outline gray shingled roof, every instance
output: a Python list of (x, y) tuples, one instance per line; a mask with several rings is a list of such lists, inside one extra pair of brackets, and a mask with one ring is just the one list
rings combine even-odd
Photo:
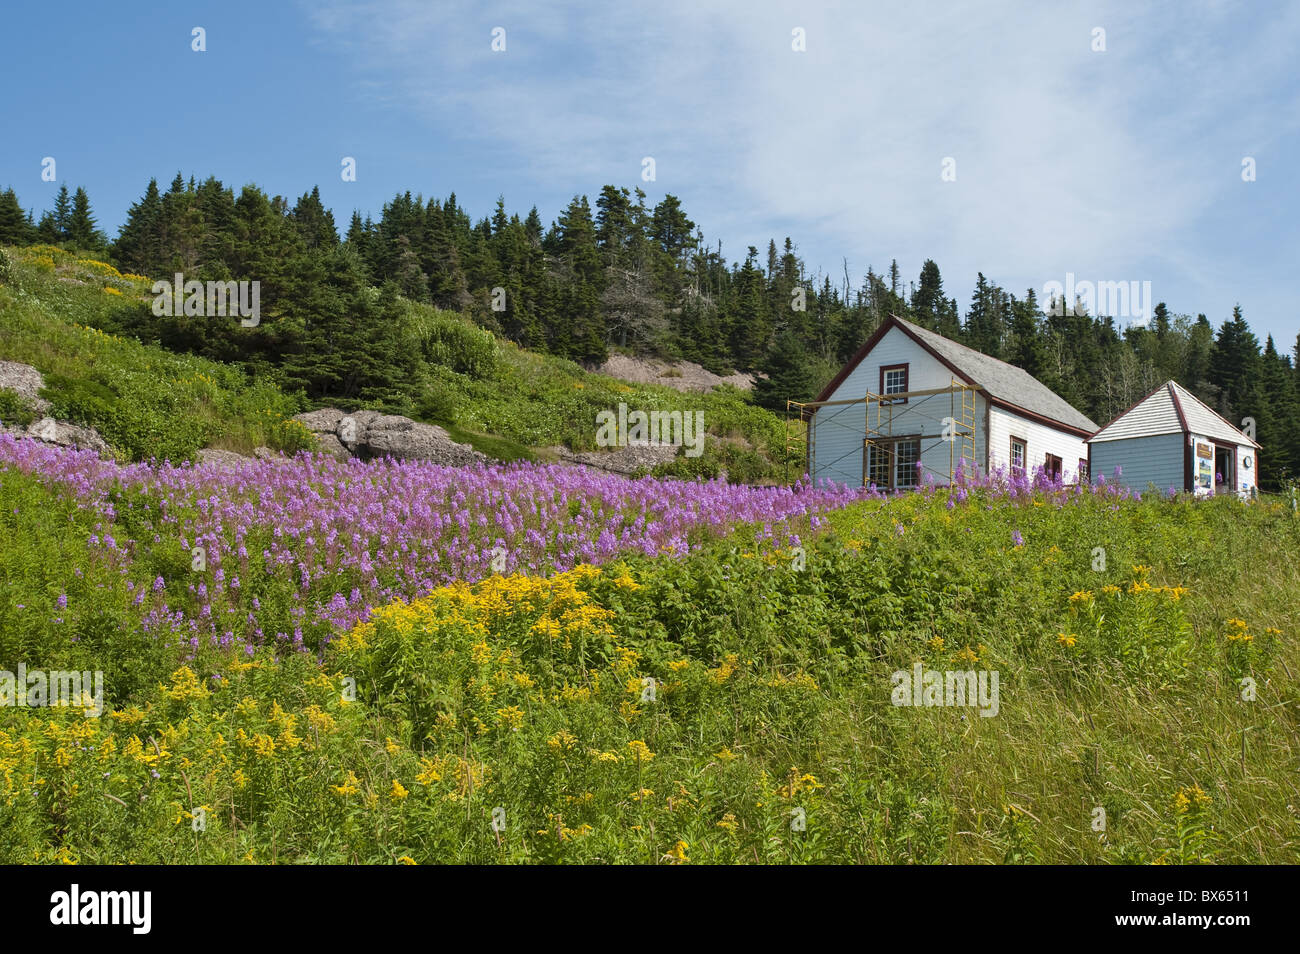
[[(1172, 433), (1189, 433), (1214, 440), (1258, 447), (1260, 446), (1175, 381), (1170, 380), (1150, 394), (1136, 405), (1113, 420), (1091, 438), (1090, 442), (1097, 443)], [(1180, 406), (1186, 419), (1186, 428), (1178, 412)]]
[(1057, 422), (1091, 433), (1099, 430), (1097, 425), (1045, 385), (1023, 370), (944, 337), (934, 332), (895, 316), (898, 323), (914, 334), (995, 399), (1014, 405)]

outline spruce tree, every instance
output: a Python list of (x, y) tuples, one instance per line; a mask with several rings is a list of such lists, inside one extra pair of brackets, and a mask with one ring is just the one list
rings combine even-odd
[(121, 229), (113, 250), (113, 256), (120, 266), (130, 271), (146, 275), (160, 274), (163, 268), (162, 241), (162, 199), (156, 179), (151, 179), (142, 198), (129, 208), (126, 222)]
[(13, 189), (9, 188), (0, 193), (0, 245), (26, 245), (31, 239), (27, 214), (23, 210)]
[(67, 185), (62, 183), (57, 194), (52, 218), (56, 243), (69, 240), (69, 229), (72, 211), (72, 202)]
[(1230, 420), (1238, 411), (1246, 390), (1253, 383), (1259, 356), (1259, 342), (1244, 319), (1241, 307), (1237, 305), (1233, 310), (1233, 316), (1221, 326), (1210, 353), (1208, 380), (1218, 397), (1217, 408)]
[(78, 186), (73, 198), (70, 211), (67, 216), (66, 238), (76, 248), (89, 251), (102, 251), (107, 245), (106, 236), (98, 229), (92, 213), (88, 196), (84, 188)]

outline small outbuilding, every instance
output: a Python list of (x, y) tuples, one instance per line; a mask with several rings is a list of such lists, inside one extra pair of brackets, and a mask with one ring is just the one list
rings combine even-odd
[[(1160, 490), (1172, 488), (1202, 496), (1231, 492), (1247, 498), (1256, 494), (1259, 444), (1172, 379), (1159, 387), (1094, 434), (1088, 441), (1090, 470), (1094, 480), (1103, 480), (1143, 492), (1151, 484)], [(1120, 467), (1120, 477), (1114, 477), (1115, 468)]]

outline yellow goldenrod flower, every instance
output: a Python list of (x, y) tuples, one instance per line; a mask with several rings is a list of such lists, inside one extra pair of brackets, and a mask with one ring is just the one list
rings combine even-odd
[(688, 863), (689, 859), (686, 854), (689, 846), (686, 842), (679, 840), (663, 857), (671, 863), (676, 864)]
[(331, 786), (334, 791), (341, 796), (347, 797), (356, 794), (360, 791), (360, 783), (356, 776), (353, 772), (349, 771), (343, 785)]

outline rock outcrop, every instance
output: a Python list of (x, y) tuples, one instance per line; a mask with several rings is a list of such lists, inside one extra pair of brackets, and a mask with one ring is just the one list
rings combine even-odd
[(424, 460), (448, 466), (464, 466), (486, 461), (487, 457), (469, 446), (455, 442), (443, 428), (418, 422), (406, 417), (365, 410), (350, 413), (328, 408), (297, 415), (295, 419), (314, 433), (322, 451), (340, 460), (355, 456), (363, 459), (390, 457), (401, 460)]
[[(488, 461), (487, 457), (470, 446), (454, 441), (444, 428), (418, 422), (406, 417), (365, 410), (349, 413), (333, 408), (325, 408), (297, 415), (293, 418), (312, 431), (322, 452), (340, 461), (358, 457), (364, 459), (387, 457), (403, 460), (424, 460), (448, 466), (466, 466)], [(95, 429), (71, 424), (46, 415), (51, 403), (39, 397), (45, 379), (37, 369), (17, 362), (0, 361), (0, 387), (12, 390), (39, 419), (26, 427), (0, 421), (0, 432), (60, 446), (90, 449), (104, 457), (113, 457), (112, 448)], [(254, 449), (251, 457), (220, 448), (202, 448), (193, 455), (196, 463), (238, 464), (252, 460), (282, 460), (284, 455), (265, 446)]]
[(57, 420), (46, 413), (51, 407), (50, 402), (40, 397), (39, 392), (44, 386), (43, 375), (35, 368), (18, 362), (0, 361), (0, 387), (15, 393), (37, 419), (26, 427), (7, 422), (0, 426), (0, 432), (16, 437), (31, 439), (58, 446), (93, 450), (103, 458), (113, 457), (112, 448), (94, 428), (80, 426)]
[(33, 412), (43, 416), (50, 406), (49, 402), (39, 396), (39, 392), (44, 386), (43, 375), (35, 368), (21, 363), (8, 361), (0, 361), (0, 388), (7, 389), (19, 395)]
[(637, 358), (620, 354), (612, 354), (600, 365), (588, 363), (585, 369), (634, 383), (663, 385), (685, 393), (707, 393), (720, 384), (729, 384), (746, 391), (751, 390), (756, 382), (756, 375), (739, 372), (724, 376), (717, 375), (697, 364), (687, 361), (668, 362), (650, 358)]
[(102, 457), (108, 458), (113, 456), (111, 447), (95, 429), (78, 426), (58, 421), (51, 417), (44, 417), (27, 427), (26, 436), (54, 445), (93, 450)]
[(677, 456), (678, 448), (672, 445), (628, 445), (611, 450), (576, 453), (562, 446), (550, 449), (564, 462), (595, 468), (627, 476), (651, 472), (658, 465), (669, 462)]
[(221, 464), (240, 464), (248, 462), (250, 458), (232, 451), (213, 448), (202, 448), (195, 453), (194, 462), (198, 464), (216, 463)]

